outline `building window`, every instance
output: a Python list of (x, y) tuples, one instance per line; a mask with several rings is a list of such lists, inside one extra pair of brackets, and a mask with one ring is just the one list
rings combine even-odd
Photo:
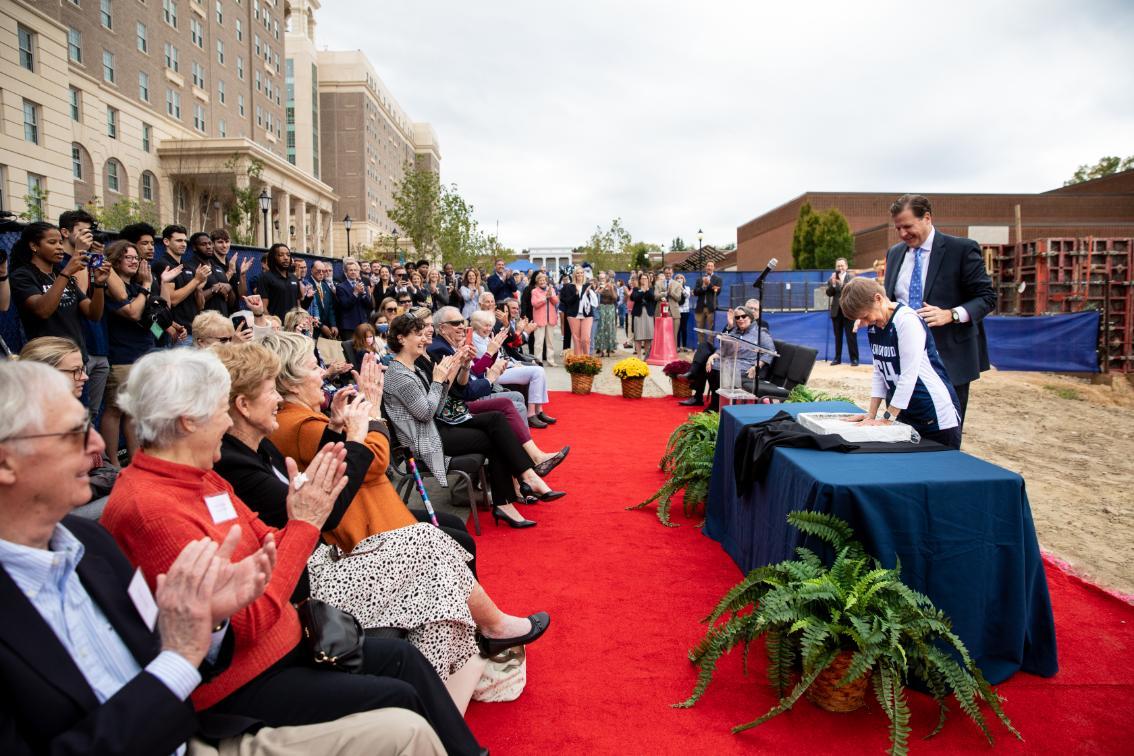
[(217, 127), (218, 131), (218, 136), (222, 137), (226, 137), (226, 124), (224, 119), (219, 119)]
[(27, 177), (27, 201), (29, 214), (34, 221), (42, 221), (44, 217), (44, 202), (46, 198), (46, 177), (28, 172)]
[[(82, 62), (82, 33), (71, 27), (68, 31), (68, 56), (70, 61), (81, 64)], [(21, 64), (23, 61), (23, 57), (22, 38), (21, 41)], [(31, 65), (26, 66), (30, 71)]]
[(34, 35), (32, 31), (21, 25), (18, 25), (19, 62), (22, 67), (30, 71), (34, 71)]
[(237, 74), (239, 79), (243, 81), (245, 77), (244, 76), (244, 64), (242, 56), (237, 56), (236, 63), (236, 68)]
[(72, 144), (71, 151), (73, 179), (83, 181), (82, 170), (82, 160), (80, 147), (76, 144)]
[(241, 117), (245, 116), (245, 99), (243, 94), (238, 94), (238, 112)]
[(175, 29), (178, 27), (177, 19), (177, 5), (176, 0), (163, 0), (163, 17), (166, 23)]
[(254, 34), (254, 48), (255, 56), (258, 57), (261, 55), (261, 45), (260, 38), (258, 34)]
[(257, 92), (262, 91), (262, 87), (260, 71), (257, 67), (254, 73), (255, 73), (254, 80), (255, 78), (255, 88)]
[(142, 174), (141, 179), (141, 196), (142, 200), (151, 202), (154, 201), (154, 178), (153, 174), (147, 171)]
[(253, 16), (255, 20), (260, 20), (260, 11), (259, 0), (253, 0)]
[(119, 170), (119, 163), (113, 158), (108, 160), (106, 165), (107, 171), (107, 188), (111, 191), (118, 193), (120, 191)]
[(204, 41), (202, 26), (199, 20), (195, 18), (191, 18), (190, 25), (191, 42), (199, 48), (203, 49), (203, 39)]
[(81, 121), (81, 106), (80, 91), (74, 87), (70, 87), (69, 90), (70, 115), (72, 120), (77, 122)]
[(118, 111), (112, 107), (108, 106), (107, 109), (107, 135), (109, 138), (116, 139), (118, 130)]
[(263, 127), (263, 112), (261, 106), (256, 106), (256, 117), (257, 125)]
[(150, 101), (148, 74), (144, 72), (139, 72), (138, 76), (139, 98), (146, 103)]
[(142, 149), (147, 153), (151, 152), (152, 138), (152, 128), (150, 124), (142, 123)]
[(216, 20), (217, 25), (223, 25), (223, 9), (222, 5), (221, 0), (216, 0), (215, 6)]
[(137, 48), (139, 52), (148, 53), (148, 38), (146, 26), (139, 21), (136, 25), (136, 30)]
[(175, 72), (179, 72), (179, 53), (177, 48), (168, 42), (164, 45), (165, 63), (167, 68)]
[(218, 39), (216, 44), (217, 58), (218, 63), (222, 65), (224, 64), (225, 57), (224, 46), (223, 40)]
[(221, 104), (225, 104), (226, 100), (226, 95), (225, 84), (223, 80), (218, 80), (218, 100)]
[(235, 22), (235, 26), (236, 36), (238, 41), (243, 41), (242, 23), (241, 19), (237, 18)]
[(100, 0), (100, 21), (103, 27), (109, 29), (113, 29), (111, 6), (111, 0)]
[(111, 83), (115, 83), (115, 67), (114, 56), (111, 52), (104, 50), (103, 55), (103, 69), (104, 81)]
[(34, 144), (39, 144), (39, 106), (35, 103), (28, 100), (24, 99), (23, 104), (24, 128), (24, 136), (25, 140)]
[(166, 101), (167, 105), (167, 114), (177, 119), (181, 119), (181, 94), (168, 88)]
[(193, 62), (192, 67), (192, 76), (193, 84), (198, 87), (204, 88), (205, 84), (203, 66), (197, 62)]
[(278, 41), (280, 38), (280, 27), (279, 23), (277, 19), (273, 19), (272, 25), (274, 38)]
[(204, 106), (197, 104), (194, 107), (194, 128), (204, 132), (206, 127)]

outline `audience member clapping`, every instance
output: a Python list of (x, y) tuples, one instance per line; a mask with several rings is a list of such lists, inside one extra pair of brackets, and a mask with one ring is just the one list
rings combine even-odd
[[(507, 364), (497, 380), (503, 385), (527, 385), (527, 420), (530, 427), (543, 428), (557, 420), (545, 414), (542, 408), (548, 401), (548, 395), (546, 375), (543, 368), (535, 365), (520, 365), (507, 360), (500, 351), (509, 333), (502, 329), (499, 334), (493, 335), (493, 329), (497, 322), (495, 310), (490, 312), (482, 310), (473, 313), (471, 320), (473, 335), (472, 341), (476, 359), (492, 354), (494, 361), (502, 361)], [(489, 350), (494, 339), (500, 341), (492, 353)]]

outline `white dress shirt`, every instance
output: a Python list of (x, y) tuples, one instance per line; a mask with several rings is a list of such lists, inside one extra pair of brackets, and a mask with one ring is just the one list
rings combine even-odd
[[(909, 306), (909, 289), (914, 266), (914, 254), (917, 247), (908, 247), (903, 257), (896, 281), (894, 291), (896, 300)], [(935, 228), (931, 226), (930, 232), (921, 246), (922, 253), (921, 260), (922, 267), (921, 271), (923, 298), (923, 304), (925, 304), (924, 299), (925, 285), (934, 238), (936, 233)], [(967, 322), (971, 319), (964, 307), (958, 306), (954, 308), (958, 313), (960, 322)]]

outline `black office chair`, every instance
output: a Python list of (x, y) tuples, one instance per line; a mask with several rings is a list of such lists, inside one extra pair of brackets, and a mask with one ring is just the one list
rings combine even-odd
[(774, 359), (768, 379), (761, 381), (759, 395), (784, 400), (789, 396), (791, 389), (798, 385), (806, 385), (818, 356), (816, 349), (774, 339), (774, 347), (779, 356)]

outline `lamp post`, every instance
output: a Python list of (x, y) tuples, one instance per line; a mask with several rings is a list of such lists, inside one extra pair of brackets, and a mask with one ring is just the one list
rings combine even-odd
[(703, 230), (699, 229), (697, 233), (698, 243), (698, 270), (699, 272), (704, 269), (703, 246), (702, 242), (703, 238)]
[(404, 266), (404, 255), (400, 253), (398, 246), (399, 232), (395, 225), (392, 230), (394, 249), (395, 256), (399, 258), (400, 264)]
[(268, 249), (269, 245), (268, 213), (271, 205), (271, 198), (265, 187), (258, 198), (260, 208), (263, 218), (263, 225), (264, 247)]
[(346, 234), (346, 242), (347, 248), (346, 253), (349, 257), (351, 253), (350, 237), (350, 233), (352, 226), (352, 220), (349, 214), (344, 217), (343, 222)]

